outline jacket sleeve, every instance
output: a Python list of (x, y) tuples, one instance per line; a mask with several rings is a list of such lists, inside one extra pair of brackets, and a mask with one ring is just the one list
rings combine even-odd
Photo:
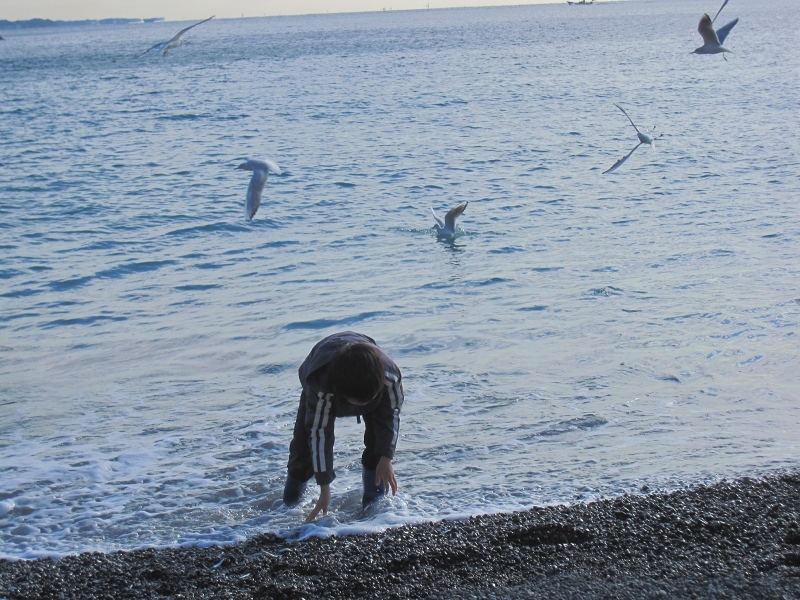
[(330, 484), (335, 477), (333, 466), (333, 455), (335, 410), (333, 406), (333, 394), (309, 387), (306, 391), (306, 399), (305, 428), (308, 434), (313, 469), (316, 482), (320, 485)]
[(378, 455), (393, 459), (398, 438), (400, 422), (400, 413), (404, 398), (401, 379), (401, 375), (386, 371), (384, 397), (374, 413), (374, 424), (376, 451)]

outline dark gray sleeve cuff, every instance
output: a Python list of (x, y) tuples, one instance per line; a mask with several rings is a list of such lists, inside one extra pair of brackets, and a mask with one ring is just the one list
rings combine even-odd
[(314, 474), (316, 482), (320, 486), (324, 485), (328, 485), (336, 478), (335, 472), (331, 471), (329, 472), (320, 472)]

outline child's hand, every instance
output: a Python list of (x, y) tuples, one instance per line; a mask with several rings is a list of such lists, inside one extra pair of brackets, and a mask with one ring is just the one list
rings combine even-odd
[(387, 493), (391, 486), (392, 495), (396, 495), (398, 485), (395, 476), (391, 459), (384, 456), (381, 457), (376, 469), (376, 476), (375, 485), (379, 486), (382, 480), (384, 482)]
[(320, 496), (314, 508), (305, 521), (305, 523), (309, 523), (315, 520), (320, 511), (323, 511), (323, 515), (327, 515), (331, 499), (330, 485), (320, 485)]

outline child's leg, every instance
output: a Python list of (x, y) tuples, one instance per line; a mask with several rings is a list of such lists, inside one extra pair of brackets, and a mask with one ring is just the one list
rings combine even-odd
[(365, 448), (362, 454), (362, 479), (363, 487), (362, 506), (366, 506), (375, 501), (385, 494), (386, 490), (383, 482), (378, 485), (375, 484), (376, 469), (380, 459), (380, 456), (376, 454), (375, 431), (374, 424), (371, 415), (364, 415), (365, 431), (364, 440)]
[(308, 437), (308, 433), (305, 427), (306, 399), (304, 390), (301, 396), (293, 434), (293, 438), (290, 444), (290, 450), (287, 468), (288, 472), (283, 498), (286, 504), (293, 504), (299, 501), (306, 487), (306, 482), (314, 475)]
[(381, 456), (376, 454), (375, 430), (373, 420), (371, 415), (363, 415), (362, 418), (364, 422), (365, 426), (364, 442), (365, 448), (362, 454), (362, 464), (364, 468), (371, 471), (375, 471)]

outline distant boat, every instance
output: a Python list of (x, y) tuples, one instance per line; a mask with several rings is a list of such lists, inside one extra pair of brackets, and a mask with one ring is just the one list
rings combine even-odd
[(586, 5), (593, 4), (595, 0), (590, 0), (587, 2), (586, 0), (582, 0), (576, 1), (567, 0), (568, 5)]

